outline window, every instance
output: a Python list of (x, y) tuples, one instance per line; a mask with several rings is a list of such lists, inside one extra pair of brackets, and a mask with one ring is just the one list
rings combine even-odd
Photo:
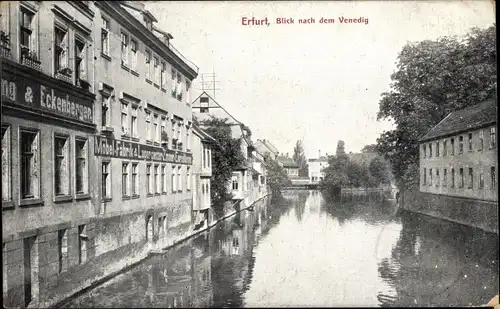
[(200, 100), (200, 113), (207, 113), (209, 110), (209, 98), (207, 97), (201, 97)]
[(444, 140), (443, 143), (443, 156), (447, 156), (448, 152), (447, 145), (447, 140)]
[(187, 167), (186, 178), (187, 178), (186, 180), (187, 184), (186, 182), (186, 187), (187, 191), (190, 191), (191, 189), (191, 182), (190, 167)]
[(109, 55), (109, 22), (107, 19), (103, 18), (102, 19), (101, 38), (101, 52), (105, 55)]
[(190, 149), (190, 128), (186, 128), (186, 150), (189, 151)]
[(496, 183), (496, 169), (495, 167), (491, 167), (490, 169), (491, 181), (491, 189), (495, 189), (497, 184)]
[(146, 79), (149, 80), (151, 79), (151, 53), (150, 51), (146, 51), (146, 55), (145, 59), (146, 65)]
[(146, 126), (147, 140), (151, 141), (152, 138), (151, 133), (151, 114), (150, 112), (146, 112)]
[(54, 29), (55, 33), (54, 60), (55, 68), (55, 72), (61, 72), (68, 67), (68, 38), (67, 31), (57, 26), (56, 25)]
[(237, 175), (233, 175), (232, 178), (232, 190), (238, 190), (238, 177)]
[(166, 129), (166, 122), (165, 118), (162, 118), (161, 125), (160, 136), (161, 142), (168, 142), (168, 139), (166, 135), (167, 134)]
[(451, 183), (450, 187), (454, 188), (455, 186), (455, 172), (454, 168), (451, 168)]
[(439, 187), (440, 185), (440, 170), (438, 169), (436, 169), (436, 187)]
[(450, 144), (451, 148), (451, 155), (454, 155), (455, 153), (455, 147), (454, 138), (451, 138), (451, 146)]
[(183, 94), (182, 85), (182, 77), (180, 73), (177, 73), (177, 86), (176, 84), (177, 89), (176, 91), (177, 95), (177, 99), (180, 101), (182, 101)]
[(129, 173), (128, 169), (129, 167), (129, 163), (122, 163), (122, 196), (127, 197), (129, 196)]
[(484, 178), (482, 170), (479, 175), (479, 188), (482, 189), (484, 188)]
[(438, 140), (436, 143), (436, 157), (439, 157), (440, 155), (440, 145)]
[(469, 184), (468, 188), (473, 188), (473, 168), (469, 168), (468, 170), (469, 178)]
[(473, 137), (472, 133), (469, 133), (468, 136), (469, 151), (472, 151), (473, 149), (473, 145), (472, 141)]
[(101, 194), (103, 199), (110, 199), (111, 197), (111, 185), (110, 166), (110, 162), (102, 162), (102, 182), (101, 186), (102, 190)]
[(68, 234), (66, 229), (63, 229), (58, 231), (58, 251), (59, 269), (59, 273), (60, 273), (66, 270), (68, 266), (68, 241), (67, 234)]
[(160, 85), (160, 74), (159, 59), (158, 57), (154, 57), (154, 83), (158, 85)]
[(3, 202), (11, 200), (11, 179), (12, 181), (11, 174), (11, 131), (10, 126), (2, 126), (2, 151), (1, 149), (2, 155), (2, 200)]
[(208, 152), (208, 167), (211, 168), (212, 157), (211, 156), (211, 150), (209, 147)]
[(423, 170), (423, 185), (426, 185), (427, 171), (425, 167)]
[(464, 186), (464, 173), (463, 168), (460, 168), (459, 171), (459, 188), (463, 188)]
[(34, 17), (34, 14), (23, 8), (21, 8), (20, 33), (20, 40), (21, 50), (24, 56), (29, 56), (30, 52), (34, 51), (35, 47), (32, 40), (33, 29), (32, 25)]
[(165, 164), (163, 167), (163, 192), (166, 193), (167, 193), (167, 176), (168, 178), (167, 171), (167, 167)]
[(186, 101), (189, 105), (191, 102), (191, 97), (190, 93), (191, 83), (190, 81), (186, 80)]
[(177, 171), (178, 175), (177, 173), (178, 188), (177, 188), (179, 192), (182, 192), (182, 185), (181, 168), (183, 167), (179, 166)]
[(75, 39), (75, 67), (74, 65), (75, 71), (75, 80), (77, 85), (81, 85), (79, 80), (86, 80), (86, 50), (84, 41), (80, 39), (76, 38)]
[(423, 147), (422, 151), (423, 153), (423, 157), (426, 158), (426, 153), (427, 149), (425, 144), (421, 147)]
[(110, 97), (107, 95), (103, 94), (101, 95), (102, 101), (101, 120), (101, 125), (104, 127), (109, 126), (110, 122)]
[(175, 193), (176, 191), (177, 186), (176, 179), (176, 168), (174, 165), (172, 168), (172, 192)]
[(432, 186), (432, 180), (433, 176), (432, 172), (432, 168), (430, 169), (429, 170), (429, 178), (430, 176), (429, 182), (429, 186)]
[(87, 249), (85, 237), (86, 230), (85, 225), (82, 225), (78, 226), (78, 248), (79, 264), (84, 263), (87, 259)]
[(165, 177), (166, 179), (165, 174), (165, 165), (162, 165), (161, 168), (161, 191), (163, 194), (166, 190), (165, 183)]
[(131, 39), (130, 43), (131, 47), (131, 66), (132, 70), (136, 70), (137, 68), (138, 47), (138, 45), (137, 40)]
[(88, 155), (87, 146), (87, 141), (82, 139), (75, 139), (75, 161), (76, 169), (75, 173), (76, 183), (75, 185), (76, 189), (76, 194), (83, 194), (88, 192), (88, 172), (87, 159)]
[(172, 88), (171, 93), (172, 97), (176, 98), (176, 93), (177, 87), (176, 80), (177, 74), (175, 70), (173, 68), (171, 71)]
[(161, 87), (162, 89), (166, 89), (166, 82), (167, 84), (166, 77), (166, 64), (167, 63), (163, 62), (161, 64)]
[(146, 169), (146, 178), (147, 194), (152, 194), (152, 187), (151, 170), (151, 164), (147, 164)]
[(122, 64), (127, 65), (128, 65), (128, 51), (129, 39), (128, 35), (122, 32), (121, 35), (121, 56)]
[(65, 195), (69, 195), (69, 182), (70, 184), (69, 175), (69, 148), (68, 137), (59, 136), (54, 138), (54, 192), (56, 196)]
[(138, 107), (136, 106), (132, 106), (131, 121), (131, 137), (136, 137), (138, 136), (137, 119), (137, 113)]
[(121, 106), (121, 119), (122, 135), (124, 135), (128, 136), (129, 134), (129, 130), (128, 125), (129, 127), (128, 114), (128, 104), (124, 103), (122, 103)]
[(159, 175), (159, 165), (155, 165), (155, 171), (154, 169), (155, 176), (155, 180), (156, 192), (157, 194), (161, 193), (161, 185)]
[(478, 151), (482, 151), (484, 146), (484, 130), (480, 130), (479, 133), (479, 142)]
[(139, 194), (139, 184), (138, 167), (138, 163), (133, 163), (132, 166), (132, 195), (134, 196), (138, 196)]
[(429, 143), (429, 157), (432, 157), (432, 143)]
[(462, 154), (464, 149), (463, 148), (464, 144), (463, 146), (463, 136), (460, 136), (459, 139), (459, 154)]
[(496, 129), (497, 128), (493, 127), (491, 128), (490, 129), (490, 148), (495, 148), (496, 144)]
[(154, 140), (155, 142), (159, 142), (160, 141), (160, 137), (158, 121), (158, 115), (155, 114), (154, 117), (154, 125), (153, 123), (154, 129), (153, 131), (154, 135)]
[(447, 181), (448, 183), (447, 174), (447, 169), (445, 168), (443, 172), (443, 187), (447, 187)]

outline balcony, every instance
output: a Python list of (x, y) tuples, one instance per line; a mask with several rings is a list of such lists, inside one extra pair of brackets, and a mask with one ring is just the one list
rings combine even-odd
[(35, 51), (31, 50), (25, 46), (21, 46), (21, 64), (22, 64), (38, 71), (41, 71), (41, 63), (38, 59), (38, 56)]
[(72, 84), (72, 70), (68, 68), (62, 68), (64, 69), (60, 69), (55, 75), (55, 78), (62, 80), (68, 83)]
[(0, 57), (5, 58), (11, 59), (11, 52), (9, 47), (2, 44), (0, 47)]

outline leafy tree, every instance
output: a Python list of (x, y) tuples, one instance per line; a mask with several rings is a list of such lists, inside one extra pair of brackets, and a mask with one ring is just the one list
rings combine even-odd
[(270, 187), (274, 196), (281, 196), (281, 190), (283, 187), (291, 184), (291, 182), (287, 175), (285, 171), (276, 161), (271, 158), (269, 153), (264, 154), (264, 160), (267, 166), (267, 183)]
[(397, 69), (391, 76), (391, 91), (383, 93), (379, 105), (378, 119), (389, 119), (394, 121), (396, 129), (385, 132), (377, 139), (378, 150), (388, 159), (397, 182), (402, 187), (407, 187), (419, 184), (419, 170), (418, 157), (419, 153), (418, 140), (449, 113), (496, 97), (496, 24), (486, 29), (474, 29), (463, 39), (452, 37), (446, 37), (433, 41), (428, 40), (420, 42), (407, 43), (398, 56)]
[(228, 185), (232, 175), (233, 170), (242, 165), (244, 161), (244, 157), (241, 151), (240, 140), (232, 138), (231, 127), (227, 118), (223, 119), (212, 117), (201, 122), (202, 128), (217, 141), (212, 152), (212, 169), (211, 192), (214, 211), (220, 214), (223, 210), (224, 203), (232, 198)]
[(384, 184), (388, 184), (390, 181), (390, 168), (387, 163), (382, 157), (378, 156), (371, 161), (369, 166), (368, 168), (370, 172), (370, 173), (377, 181), (377, 183)]
[(364, 146), (361, 150), (362, 153), (374, 153), (378, 151), (377, 146), (376, 144), (371, 144)]
[(337, 156), (345, 155), (346, 154), (345, 151), (345, 144), (343, 140), (339, 140), (337, 144), (336, 155)]
[(299, 172), (298, 172), (300, 177), (307, 177), (308, 175), (308, 166), (307, 161), (304, 150), (303, 144), (301, 140), (298, 140), (294, 148), (293, 160), (298, 164), (299, 168)]

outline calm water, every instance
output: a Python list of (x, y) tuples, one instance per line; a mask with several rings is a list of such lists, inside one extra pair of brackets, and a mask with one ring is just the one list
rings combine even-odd
[(202, 235), (172, 249), (166, 255), (149, 258), (135, 268), (72, 300), (63, 307), (183, 307), (327, 306), (461, 306), (486, 304), (498, 291), (498, 236), (414, 214), (398, 214), (395, 206), (376, 197), (351, 199), (327, 203), (318, 191), (290, 191), (285, 193), (284, 200), (257, 207), (252, 211), (244, 211)]

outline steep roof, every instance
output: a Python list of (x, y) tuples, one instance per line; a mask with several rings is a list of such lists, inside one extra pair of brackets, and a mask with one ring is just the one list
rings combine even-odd
[(418, 141), (423, 142), (447, 136), (493, 124), (497, 122), (497, 109), (496, 100), (491, 99), (470, 107), (450, 113)]
[(271, 152), (275, 153), (276, 154), (278, 153), (278, 149), (273, 145), (272, 144), (271, 142), (265, 139), (263, 140), (261, 140), (265, 146), (271, 150)]
[(230, 120), (235, 121), (232, 124), (244, 125), (233, 116), (220, 104), (205, 91), (204, 91), (191, 103), (193, 108), (201, 107), (200, 106), (199, 100), (202, 96), (207, 97), (208, 97), (210, 103), (208, 104), (210, 105), (214, 104), (215, 105), (223, 110)]
[(297, 168), (299, 167), (298, 164), (293, 161), (293, 159), (286, 157), (281, 156), (276, 159), (279, 161), (283, 164), (283, 167), (288, 168)]
[(216, 142), (216, 140), (211, 136), (200, 128), (197, 125), (193, 124), (193, 133), (197, 135), (203, 140), (209, 142)]

